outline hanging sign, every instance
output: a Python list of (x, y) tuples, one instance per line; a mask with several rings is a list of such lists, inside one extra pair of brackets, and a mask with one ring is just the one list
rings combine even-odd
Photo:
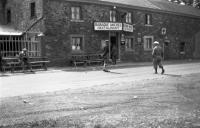
[(112, 31), (117, 31), (122, 30), (122, 23), (119, 23), (115, 22), (117, 23), (111, 22), (94, 22), (94, 30), (101, 31), (108, 31), (106, 30), (110, 31), (114, 30)]
[(128, 24), (124, 23), (123, 26), (123, 31), (129, 32), (133, 32), (133, 25)]

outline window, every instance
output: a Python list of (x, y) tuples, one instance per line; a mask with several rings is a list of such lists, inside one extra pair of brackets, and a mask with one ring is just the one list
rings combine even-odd
[(144, 36), (144, 50), (152, 50), (153, 38), (153, 36)]
[(152, 25), (152, 15), (148, 14), (146, 14), (145, 17), (145, 24), (148, 25)]
[(36, 7), (35, 2), (31, 2), (33, 3), (30, 3), (30, 17), (31, 19), (36, 17)]
[(81, 19), (80, 12), (80, 7), (71, 7), (71, 19), (74, 20), (80, 20)]
[(134, 49), (134, 38), (127, 37), (125, 40), (125, 50), (128, 51), (133, 51)]
[(132, 13), (128, 12), (126, 15), (126, 23), (132, 23)]
[(112, 22), (116, 22), (116, 11), (112, 10), (110, 12), (110, 21)]
[(180, 53), (184, 54), (185, 52), (185, 42), (181, 42), (180, 44), (180, 48), (179, 46)]
[(7, 9), (7, 24), (11, 23), (11, 10), (9, 9)]
[(83, 36), (72, 36), (71, 38), (71, 42), (72, 46), (71, 44), (72, 48), (72, 51), (82, 51), (83, 49)]

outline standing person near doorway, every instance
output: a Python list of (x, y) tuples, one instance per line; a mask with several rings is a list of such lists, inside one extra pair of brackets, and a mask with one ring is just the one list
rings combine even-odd
[(102, 52), (103, 61), (104, 65), (103, 63), (103, 71), (108, 72), (110, 71), (106, 68), (109, 58), (109, 44), (108, 46), (109, 41), (107, 40), (106, 39), (103, 47), (103, 54)]
[(117, 55), (117, 49), (116, 45), (113, 45), (111, 51), (111, 56), (112, 62), (115, 66), (116, 63)]
[(3, 71), (3, 58), (0, 50), (0, 71), (4, 72)]
[(159, 43), (160, 42), (156, 41), (154, 43), (153, 53), (152, 51), (153, 60), (153, 64), (155, 72), (155, 74), (159, 73), (157, 71), (158, 66), (160, 66), (158, 67), (162, 69), (161, 75), (162, 73), (163, 75), (165, 71), (163, 66), (162, 63), (163, 50), (162, 49), (159, 45)]
[(30, 62), (29, 64), (29, 59), (27, 49), (25, 48), (23, 48), (21, 52), (19, 54), (19, 58), (23, 68), (23, 72), (25, 71), (25, 67), (26, 65), (29, 69), (30, 67), (30, 69), (32, 73), (32, 68)]

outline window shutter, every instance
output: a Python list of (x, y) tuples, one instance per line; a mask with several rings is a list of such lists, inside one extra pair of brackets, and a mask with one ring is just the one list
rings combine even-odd
[(71, 19), (75, 19), (74, 10), (76, 9), (73, 7), (71, 7)]
[(83, 12), (81, 7), (77, 7), (79, 8), (79, 19), (83, 19)]
[(131, 17), (132, 24), (136, 23), (135, 22), (134, 19), (135, 21), (134, 14), (135, 13), (131, 13), (132, 16)]

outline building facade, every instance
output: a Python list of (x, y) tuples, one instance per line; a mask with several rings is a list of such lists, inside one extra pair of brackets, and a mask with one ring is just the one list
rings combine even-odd
[(40, 37), (36, 35), (39, 35), (43, 30), (44, 32), (44, 27), (42, 18), (43, 14), (42, 9), (43, 11), (43, 6), (42, 1), (36, 0), (1, 0), (0, 3), (0, 14), (1, 18), (0, 25), (0, 50), (3, 57), (8, 57), (17, 56), (22, 49), (26, 47), (28, 49), (30, 57), (31, 56), (38, 56), (42, 55), (42, 51), (41, 46), (42, 46)]
[[(42, 53), (39, 55), (46, 55), (51, 61), (52, 65), (66, 65), (70, 64), (70, 55), (75, 54), (80, 54), (101, 53), (103, 44), (105, 40), (109, 40), (110, 51), (114, 45), (117, 47), (118, 60), (123, 61), (150, 61), (152, 58), (151, 54), (154, 40), (156, 40), (160, 42), (164, 52), (164, 60), (173, 59), (179, 59), (200, 58), (200, 11), (190, 7), (178, 5), (169, 2), (159, 3), (159, 0), (145, 0), (141, 2), (140, 0), (134, 0), (121, 3), (122, 2), (117, 3), (113, 0), (104, 1), (90, 0), (22, 0), (18, 2), (20, 0), (7, 0), (7, 4), (6, 8), (11, 8), (12, 16), (11, 23), (14, 28), (25, 33), (26, 37), (31, 37), (30, 40), (38, 39), (39, 41), (38, 50)], [(0, 23), (6, 23), (9, 19), (9, 11), (7, 10), (4, 14), (0, 14), (0, 16), (5, 16), (4, 21), (0, 21)], [(179, 12), (174, 12), (173, 9), (167, 10), (164, 8), (160, 8), (159, 4), (177, 8)], [(44, 33), (44, 37), (36, 38), (40, 32)], [(16, 10), (12, 10), (13, 7)], [(186, 9), (186, 11), (181, 11)], [(30, 47), (29, 49), (33, 51)]]

